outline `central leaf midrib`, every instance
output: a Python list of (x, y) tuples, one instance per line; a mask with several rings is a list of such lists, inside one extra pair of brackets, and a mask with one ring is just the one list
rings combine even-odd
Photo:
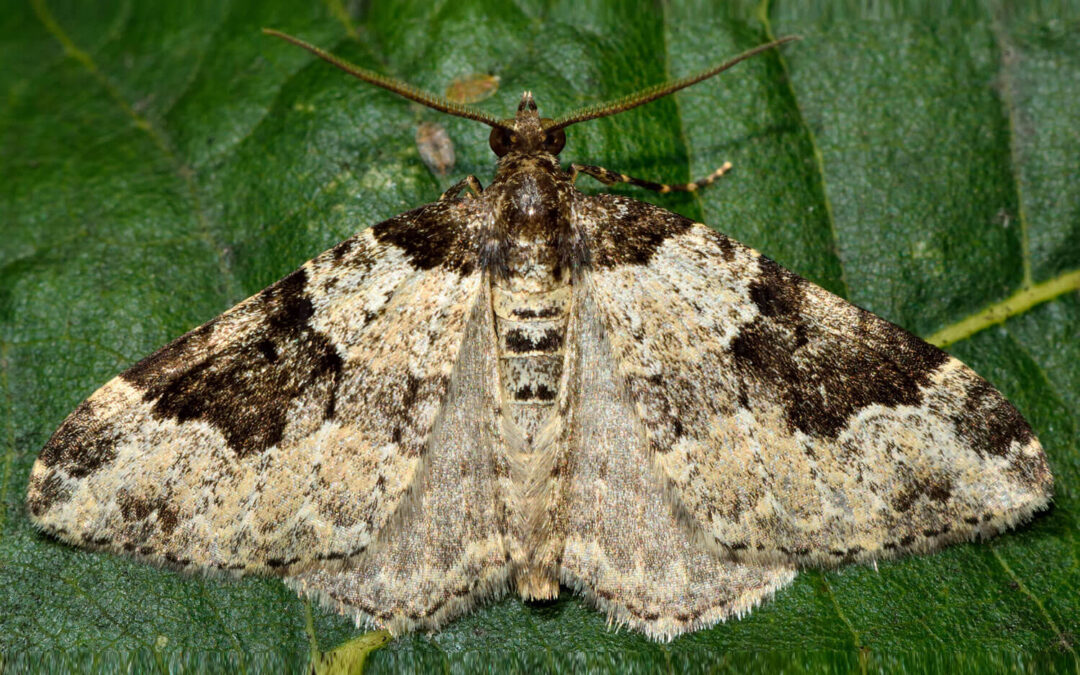
[[(850, 298), (850, 293), (844, 259), (840, 254), (840, 242), (834, 213), (827, 189), (824, 158), (816, 137), (807, 121), (795, 90), (788, 64), (782, 49), (778, 49), (772, 58), (776, 58), (782, 69), (784, 85), (794, 106), (793, 112), (803, 133), (811, 147), (813, 162), (816, 172), (817, 192), (822, 204), (829, 229), (831, 242), (831, 253), (839, 270), (839, 278), (834, 281), (835, 287), (830, 290), (845, 298)], [(771, 42), (777, 39), (772, 28), (770, 14), (771, 5), (770, 0), (761, 0), (758, 9), (758, 18), (762, 24), (766, 39)]]

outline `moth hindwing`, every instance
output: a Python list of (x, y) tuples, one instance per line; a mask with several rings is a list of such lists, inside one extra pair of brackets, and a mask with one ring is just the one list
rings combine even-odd
[(469, 175), (436, 201), (363, 230), (263, 291), (142, 360), (95, 392), (61, 424), (33, 466), (27, 503), (34, 524), (63, 541), (180, 568), (270, 574), (364, 622), (398, 632), (438, 626), (507, 590), (527, 599), (553, 598), (565, 586), (585, 596), (615, 621), (662, 640), (742, 614), (792, 580), (798, 566), (870, 561), (991, 535), (1025, 520), (1049, 502), (1053, 483), (1042, 448), (1017, 410), (968, 367), (896, 326), (847, 303), (718, 232), (652, 205), (622, 196), (581, 194), (574, 186), (580, 174), (661, 191), (696, 190), (727, 172), (727, 164), (702, 181), (681, 185), (651, 183), (596, 166), (559, 163), (567, 126), (641, 105), (718, 73), (772, 43), (697, 75), (555, 119), (541, 118), (531, 93), (523, 95), (514, 118), (502, 120), (356, 67), (297, 40), (271, 31), (360, 78), (435, 109), (488, 124), (498, 164), (490, 186)]

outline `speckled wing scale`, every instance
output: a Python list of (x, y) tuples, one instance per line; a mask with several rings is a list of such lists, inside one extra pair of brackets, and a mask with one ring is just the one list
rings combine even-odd
[(593, 268), (585, 277), (585, 289), (599, 309), (614, 356), (610, 363), (624, 379), (626, 391), (643, 426), (648, 451), (679, 512), (709, 549), (735, 560), (823, 565), (873, 560), (999, 532), (1047, 505), (1053, 482), (1041, 446), (1018, 411), (984, 380), (951, 356), (898, 327), (840, 299), (721, 234), (647, 204), (619, 197), (597, 196), (578, 213), (594, 244)]
[[(41, 454), (32, 471), (28, 508), (37, 523), (66, 541), (131, 553), (156, 562), (233, 570), (284, 573), (362, 554), (405, 501), (427, 459), (430, 436), (440, 420), (472, 306), (481, 295), (481, 272), (476, 266), (450, 264), (446, 258), (469, 248), (470, 227), (456, 220), (447, 205), (434, 203), (349, 238), (269, 288), (148, 357), (98, 390), (63, 423)], [(402, 240), (419, 241), (434, 221), (447, 236), (435, 251), (412, 249)]]
[(33, 466), (26, 506), (35, 525), (63, 541), (187, 570), (269, 574), (361, 621), (393, 632), (432, 628), (509, 589), (526, 599), (556, 597), (563, 585), (581, 593), (616, 622), (663, 640), (744, 613), (793, 579), (798, 566), (870, 561), (994, 534), (1027, 519), (1051, 500), (1052, 480), (1042, 448), (1017, 410), (966, 366), (905, 331), (838, 298), (709, 228), (640, 201), (609, 195), (587, 196), (573, 186), (578, 173), (663, 191), (696, 189), (725, 173), (727, 164), (702, 182), (669, 187), (582, 164), (563, 172), (557, 160), (568, 125), (632, 108), (710, 76), (771, 44), (704, 73), (555, 120), (542, 118), (527, 92), (513, 120), (499, 120), (360, 69), (287, 37), (356, 76), (437, 109), (488, 124), (499, 161), (495, 179), (486, 190), (470, 175), (436, 202), (363, 230), (270, 287), (148, 357), (95, 392), (61, 424)]

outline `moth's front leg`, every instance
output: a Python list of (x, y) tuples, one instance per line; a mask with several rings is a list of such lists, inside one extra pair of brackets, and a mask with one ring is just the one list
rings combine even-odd
[[(470, 189), (475, 196), (479, 196), (483, 192), (483, 188), (479, 180), (473, 175), (469, 175), (451, 187), (440, 196), (439, 201), (449, 201), (457, 198), (466, 187)], [(467, 193), (466, 198), (471, 197)]]
[(583, 173), (593, 177), (606, 185), (625, 183), (660, 193), (677, 192), (692, 192), (709, 185), (729, 171), (732, 167), (731, 162), (726, 162), (706, 178), (683, 184), (671, 185), (653, 182), (621, 174), (599, 166), (572, 164), (570, 174), (571, 182), (575, 182), (579, 174)]

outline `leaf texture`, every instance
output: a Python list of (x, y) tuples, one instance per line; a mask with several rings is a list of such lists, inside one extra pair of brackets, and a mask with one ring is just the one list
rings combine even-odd
[[(672, 183), (706, 175), (726, 160), (736, 167), (729, 177), (697, 195), (661, 195), (616, 189), (709, 224), (849, 300), (924, 336), (947, 335), (951, 350), (1015, 402), (1043, 441), (1057, 481), (1055, 509), (1016, 533), (930, 556), (800, 575), (795, 584), (745, 618), (659, 646), (634, 633), (606, 631), (603, 616), (568, 594), (552, 604), (495, 603), (438, 633), (397, 639), (370, 658), (369, 671), (566, 668), (639, 669), (835, 669), (898, 665), (954, 670), (1017, 666), (1002, 650), (1076, 666), (1080, 628), (1080, 551), (1075, 527), (1080, 494), (1080, 198), (1077, 188), (1080, 19), (1002, 2), (953, 6), (947, 11), (898, 0), (870, 10), (811, 10), (793, 1), (715, 10), (711, 3), (517, 2), (394, 3), (347, 10), (334, 1), (301, 8), (286, 2), (62, 4), (36, 0), (7, 8), (0, 21), (0, 345), (0, 650), (13, 670), (42, 652), (66, 668), (302, 668), (308, 659), (307, 609), (291, 590), (272, 579), (221, 580), (182, 576), (109, 555), (89, 554), (37, 536), (22, 507), (31, 462), (66, 412), (112, 375), (364, 227), (431, 200), (468, 172), (488, 181), (493, 165), (485, 126), (416, 109), (260, 34), (262, 25), (289, 31), (363, 65), (440, 92), (458, 77), (498, 74), (500, 90), (477, 106), (508, 116), (522, 90), (533, 90), (542, 114), (551, 116), (694, 71), (775, 36), (798, 33), (803, 42), (745, 63), (723, 77), (625, 114), (572, 128), (563, 158)], [(457, 149), (457, 164), (445, 178), (431, 173), (416, 150), (415, 129), (422, 120), (442, 123)], [(360, 634), (347, 620), (314, 607), (314, 636), (324, 650)], [(991, 308), (990, 319), (961, 323)]]

